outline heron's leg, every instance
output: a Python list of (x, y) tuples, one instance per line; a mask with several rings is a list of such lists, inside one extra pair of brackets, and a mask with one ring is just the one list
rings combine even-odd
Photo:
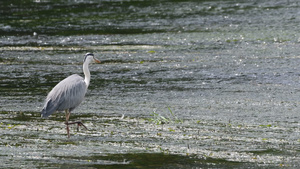
[(65, 110), (66, 114), (66, 122), (65, 123), (67, 126), (68, 137), (70, 137), (69, 134), (69, 129), (68, 125), (75, 124), (77, 124), (77, 131), (79, 131), (79, 126), (83, 126), (86, 130), (87, 128), (83, 123), (79, 121), (75, 122), (69, 122), (70, 113), (72, 113), (68, 110), (69, 109)]
[(69, 122), (70, 113), (68, 109), (66, 111), (65, 109), (66, 115), (66, 122), (65, 123), (67, 127), (66, 126), (68, 138), (70, 138), (69, 129), (69, 124), (68, 120)]
[(71, 124), (77, 124), (77, 131), (79, 131), (79, 126), (83, 126), (86, 130), (88, 130), (86, 126), (80, 121), (75, 121), (77, 122), (68, 122), (69, 126)]

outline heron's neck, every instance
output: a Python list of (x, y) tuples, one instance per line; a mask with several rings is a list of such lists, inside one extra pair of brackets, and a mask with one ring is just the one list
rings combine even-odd
[(83, 70), (85, 77), (85, 82), (88, 88), (90, 81), (90, 72), (88, 66), (89, 63), (85, 62), (83, 65)]

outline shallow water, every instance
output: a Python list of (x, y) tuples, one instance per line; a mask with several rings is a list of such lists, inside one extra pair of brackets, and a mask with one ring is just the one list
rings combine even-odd
[[(110, 168), (197, 168), (271, 168), (275, 167), (296, 168), (300, 166), (299, 93), (299, 35), (297, 27), (299, 23), (299, 3), (295, 1), (208, 1), (121, 1), (20, 1), (0, 2), (0, 68), (0, 120), (1, 141), (0, 145), (1, 167), (10, 168), (69, 168), (73, 167)], [(64, 113), (57, 113), (46, 119), (40, 119), (40, 112), (47, 93), (61, 80), (74, 73), (82, 75), (82, 59), (85, 52), (93, 52), (102, 63), (90, 65), (91, 83), (84, 102), (72, 113), (71, 120), (82, 120), (88, 128), (77, 131), (75, 126), (71, 131), (71, 138), (67, 139), (64, 123)]]

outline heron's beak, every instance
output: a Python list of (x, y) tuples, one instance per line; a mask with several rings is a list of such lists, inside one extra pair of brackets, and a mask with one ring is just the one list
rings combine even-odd
[(102, 62), (96, 59), (93, 60), (97, 63), (101, 63)]

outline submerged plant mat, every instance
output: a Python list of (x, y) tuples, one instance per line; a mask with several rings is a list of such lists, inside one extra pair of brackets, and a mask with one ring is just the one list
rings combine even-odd
[[(65, 126), (62, 120), (63, 116), (57, 115), (45, 120), (41, 119), (34, 113), (6, 112), (1, 112), (2, 121), (0, 125), (1, 136), (0, 155), (5, 163), (1, 164), (5, 167), (11, 167), (14, 165), (9, 161), (13, 160), (21, 165), (46, 167), (61, 166), (96, 166), (107, 165), (114, 166), (118, 165), (127, 166), (134, 166), (145, 165), (160, 166), (167, 165), (171, 166), (179, 164), (191, 166), (206, 165), (204, 166), (226, 165), (249, 166), (282, 166), (286, 165), (291, 167), (299, 164), (300, 158), (297, 147), (299, 140), (290, 141), (284, 138), (276, 138), (272, 137), (272, 133), (287, 132), (285, 128), (271, 124), (264, 125), (250, 124), (237, 124), (225, 123), (220, 121), (194, 120), (169, 121), (168, 123), (160, 124), (153, 123), (149, 118), (111, 117), (85, 116), (87, 117), (80, 117), (89, 130), (82, 128), (77, 132), (76, 126), (72, 126), (70, 134), (71, 138), (67, 139)], [(156, 161), (154, 164), (144, 158), (155, 161), (154, 158), (165, 159), (165, 162)], [(261, 137), (254, 137), (252, 133), (255, 133)], [(285, 164), (286, 160), (290, 163)]]

